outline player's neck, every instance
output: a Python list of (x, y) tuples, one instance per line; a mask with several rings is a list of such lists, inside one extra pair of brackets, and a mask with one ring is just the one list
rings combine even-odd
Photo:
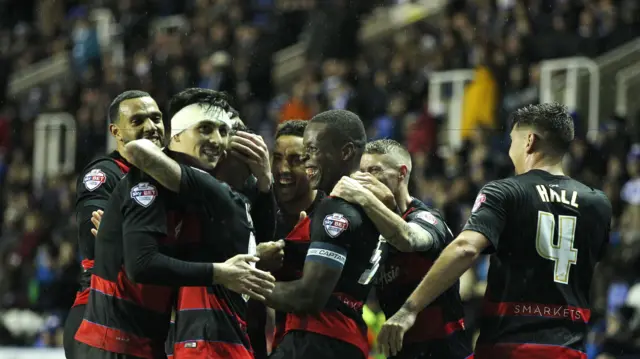
[(537, 159), (539, 160), (532, 159), (531, 163), (526, 163), (525, 173), (532, 170), (539, 170), (547, 172), (553, 175), (565, 176), (561, 161), (555, 160), (551, 160)]
[(299, 216), (301, 211), (307, 211), (311, 206), (316, 198), (317, 192), (316, 190), (312, 190), (303, 196), (294, 200), (286, 202), (281, 202), (280, 207), (281, 211), (285, 213), (288, 216)]
[(116, 147), (116, 151), (121, 157), (125, 158), (125, 156), (123, 156), (124, 150), (124, 144), (119, 142), (118, 142)]
[(409, 207), (412, 200), (413, 200), (406, 186), (400, 186), (399, 190), (394, 194), (397, 206), (401, 213), (404, 213)]

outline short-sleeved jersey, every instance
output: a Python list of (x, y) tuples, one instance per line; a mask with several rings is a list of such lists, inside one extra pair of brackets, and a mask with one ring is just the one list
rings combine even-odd
[[(216, 357), (234, 359), (249, 359), (253, 357), (247, 330), (246, 317), (248, 297), (244, 297), (220, 285), (214, 285), (205, 287), (183, 287), (179, 289), (175, 322), (175, 343), (173, 347), (173, 354), (176, 359), (183, 357)], [(256, 252), (256, 234), (251, 214), (252, 201), (245, 194), (234, 191), (231, 187), (215, 178), (209, 173), (182, 165), (182, 175), (180, 195), (186, 200), (201, 208), (206, 217), (203, 221), (203, 242), (186, 258), (195, 262), (223, 262), (236, 255)], [(259, 195), (255, 195), (254, 201), (259, 200)]]
[[(318, 205), (310, 217), (300, 222), (287, 237), (287, 242), (298, 242), (298, 246), (308, 244), (306, 260), (320, 261), (330, 265), (342, 267), (342, 273), (325, 308), (317, 315), (311, 315), (288, 313), (285, 322), (284, 335), (292, 331), (308, 331), (344, 341), (358, 347), (366, 358), (369, 348), (366, 325), (362, 319), (362, 308), (371, 289), (372, 281), (387, 253), (387, 244), (379, 239), (379, 232), (361, 207), (349, 203), (339, 198), (326, 197)], [(290, 258), (291, 262), (298, 265), (298, 269), (290, 268), (300, 276), (306, 259), (299, 251), (299, 258)]]
[[(388, 318), (399, 310), (427, 273), (444, 248), (453, 240), (453, 235), (444, 221), (440, 213), (430, 208), (420, 201), (414, 198), (402, 216), (405, 221), (419, 226), (430, 234), (433, 239), (433, 245), (427, 251), (402, 252), (390, 246), (387, 259), (381, 267), (376, 280), (376, 292), (381, 308)], [(464, 332), (464, 313), (459, 291), (459, 281), (448, 289), (424, 310), (419, 313), (414, 325), (405, 335), (403, 342), (409, 344), (419, 343), (425, 355), (454, 359), (463, 359), (468, 357), (471, 353), (469, 336)], [(403, 352), (399, 352), (398, 358), (403, 358)]]
[(199, 239), (197, 219), (194, 214), (188, 212), (176, 194), (167, 190), (136, 168), (132, 169), (115, 188), (107, 204), (96, 241), (94, 269), (91, 278), (91, 291), (83, 321), (75, 336), (76, 341), (111, 352), (125, 354), (147, 359), (165, 358), (164, 348), (175, 292), (173, 287), (135, 283), (130, 278), (132, 274), (125, 271), (125, 262), (127, 255), (127, 239), (142, 234), (152, 234), (157, 238), (161, 253), (171, 256), (178, 256), (176, 238), (180, 237), (183, 242), (195, 241)]
[(476, 356), (480, 358), (517, 358), (516, 354), (530, 350), (547, 353), (548, 357), (580, 357), (590, 313), (589, 293), (595, 265), (602, 257), (608, 240), (612, 209), (609, 201), (603, 193), (565, 176), (556, 176), (540, 170), (533, 170), (521, 175), (489, 183), (479, 192), (470, 217), (464, 229), (481, 233), (491, 242), (488, 253), (492, 253), (483, 310), (483, 318)]
[(78, 227), (78, 246), (82, 260), (81, 263), (83, 270), (80, 277), (80, 289), (77, 294), (73, 306), (86, 304), (88, 299), (91, 271), (93, 267), (94, 251), (94, 238), (91, 232), (93, 225), (91, 221), (92, 212), (99, 210), (104, 210), (111, 194), (121, 179), (129, 170), (130, 166), (116, 150), (108, 155), (96, 158), (85, 167), (77, 179), (76, 188), (76, 201), (75, 208)]

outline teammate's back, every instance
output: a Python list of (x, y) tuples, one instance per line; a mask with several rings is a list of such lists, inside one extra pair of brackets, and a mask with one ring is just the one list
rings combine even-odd
[(590, 315), (589, 295), (594, 269), (603, 254), (608, 238), (611, 215), (611, 205), (603, 192), (589, 187), (567, 176), (557, 176), (541, 170), (532, 170), (521, 175), (493, 182), (484, 187), (477, 199), (474, 210), (466, 229), (474, 227), (474, 217), (481, 216), (484, 207), (491, 207), (495, 197), (502, 197), (502, 212), (506, 217), (498, 243), (492, 243), (496, 254), (492, 257), (483, 309), (480, 343), (533, 343), (562, 346), (581, 351)]

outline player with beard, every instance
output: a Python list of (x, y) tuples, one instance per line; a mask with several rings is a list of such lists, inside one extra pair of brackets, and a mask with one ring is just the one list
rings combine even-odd
[[(303, 135), (308, 122), (301, 120), (290, 120), (281, 124), (276, 131), (271, 167), (274, 180), (274, 189), (278, 205), (276, 232), (275, 239), (279, 240), (285, 238), (298, 222), (308, 214), (311, 214), (317, 203), (326, 196), (322, 193), (311, 188), (304, 167), (304, 158)], [(270, 329), (273, 319), (273, 311), (269, 309), (269, 314), (263, 303), (256, 301), (249, 301), (250, 310), (249, 331), (255, 359), (267, 359), (267, 339), (265, 335), (265, 329), (269, 323)], [(287, 241), (285, 244), (283, 268), (273, 273), (277, 279), (283, 280), (292, 279), (287, 273), (295, 273), (298, 269), (289, 268), (295, 258), (303, 257), (309, 244), (303, 244), (302, 248), (295, 242)], [(278, 313), (280, 326), (284, 329), (284, 313)], [(303, 250), (301, 256), (299, 250)], [(267, 320), (268, 316), (272, 320)]]
[[(298, 223), (288, 236), (287, 240), (308, 244), (308, 250), (290, 261), (297, 264), (297, 278), (290, 281), (279, 281), (266, 303), (276, 310), (287, 312), (283, 339), (276, 346), (270, 358), (302, 358), (306, 359), (325, 358), (367, 358), (369, 351), (366, 326), (362, 318), (362, 308), (371, 288), (371, 282), (386, 251), (386, 244), (378, 240), (379, 233), (362, 208), (338, 198), (327, 197), (320, 202), (314, 210), (312, 216)], [(332, 110), (318, 114), (310, 120), (304, 132), (303, 143), (306, 155), (305, 168), (313, 189), (329, 192), (341, 178), (357, 171), (366, 141), (364, 126), (358, 116), (348, 111)]]
[[(386, 316), (391, 316), (400, 309), (406, 299), (416, 287), (445, 247), (453, 240), (453, 236), (440, 214), (409, 194), (408, 188), (412, 165), (409, 153), (396, 141), (386, 139), (368, 142), (360, 164), (361, 172), (342, 178), (334, 188), (331, 195), (362, 206), (369, 217), (375, 224), (382, 236), (391, 246), (387, 260), (381, 266), (376, 282), (376, 292), (380, 305)], [(462, 303), (459, 294), (459, 281), (448, 289), (419, 315), (414, 326), (406, 335), (403, 350), (393, 354), (395, 358), (417, 359), (422, 358), (465, 359), (471, 354), (470, 341), (464, 329), (464, 316)], [(396, 206), (400, 215), (395, 212)]]
[[(248, 253), (252, 236), (246, 209), (236, 210), (236, 201), (227, 185), (217, 182), (217, 186), (195, 196), (192, 191), (180, 191), (180, 181), (167, 189), (139, 169), (134, 167), (114, 191), (105, 210), (103, 221), (96, 240), (96, 256), (90, 298), (83, 321), (75, 337), (78, 342), (77, 353), (87, 358), (166, 358), (164, 347), (171, 312), (176, 294), (173, 288), (181, 286), (225, 286), (240, 293), (261, 299), (271, 290), (274, 278), (248, 264), (259, 259), (251, 255), (238, 255), (228, 260), (231, 252)], [(201, 169), (175, 163), (188, 190), (203, 177), (210, 181), (212, 177), (200, 169), (212, 170), (222, 157), (228, 141), (229, 123), (229, 106), (225, 99), (216, 92), (209, 93), (205, 90), (192, 89), (184, 91), (191, 102), (171, 117), (171, 139), (168, 151), (170, 155)], [(153, 142), (143, 139), (128, 143), (122, 155), (131, 160), (130, 148), (140, 141), (167, 157)], [(136, 166), (144, 168), (150, 162), (130, 161)], [(212, 264), (210, 252), (223, 259)], [(223, 310), (219, 310), (223, 318), (233, 321)], [(221, 222), (225, 222), (225, 231), (219, 231)], [(193, 253), (210, 254), (205, 259)], [(215, 329), (207, 324), (207, 330)], [(178, 258), (188, 258), (188, 262)]]
[[(213, 261), (240, 253), (257, 253), (261, 260), (259, 265), (262, 269), (265, 262), (280, 262), (277, 258), (282, 248), (274, 243), (261, 243), (256, 246), (256, 236), (258, 242), (272, 239), (275, 222), (275, 201), (272, 191), (268, 151), (262, 139), (246, 130), (240, 122), (236, 122), (234, 134), (230, 136), (227, 153), (218, 164), (200, 168), (208, 170), (208, 175), (177, 163), (190, 163), (188, 158), (180, 158), (169, 152), (171, 158), (144, 141), (131, 142), (127, 147), (134, 163), (167, 188), (194, 202), (202, 202), (212, 222), (205, 230), (204, 237), (211, 239), (197, 246), (197, 250), (187, 258), (194, 261)], [(219, 285), (181, 288), (178, 297), (173, 350), (173, 358), (252, 358), (250, 345), (246, 332), (246, 303), (248, 296), (242, 297)], [(180, 128), (191, 126), (200, 121), (197, 113), (191, 113), (190, 106), (225, 98), (221, 94), (211, 90), (191, 89), (174, 96), (171, 102), (172, 126), (176, 125)], [(221, 196), (216, 192), (226, 192), (233, 200), (233, 204), (218, 203), (215, 198)], [(169, 149), (176, 149), (172, 142), (179, 140), (174, 133)], [(183, 139), (182, 147), (193, 148), (193, 143), (189, 144)], [(255, 230), (250, 212), (256, 217)], [(183, 111), (188, 111), (189, 117), (183, 117)], [(231, 124), (228, 118), (223, 122)]]
[(129, 171), (130, 165), (121, 155), (124, 145), (133, 140), (143, 138), (149, 139), (157, 145), (161, 147), (164, 134), (162, 115), (156, 103), (147, 92), (133, 90), (123, 92), (114, 99), (109, 107), (110, 133), (115, 137), (117, 146), (116, 150), (107, 155), (96, 158), (85, 167), (78, 178), (76, 186), (76, 217), (78, 225), (78, 245), (82, 260), (81, 264), (83, 269), (80, 279), (80, 289), (77, 294), (73, 305), (68, 314), (64, 329), (64, 347), (66, 359), (73, 359), (75, 345), (74, 336), (82, 320), (89, 295), (90, 280), (94, 256), (94, 238), (91, 233), (92, 225), (91, 221), (92, 212), (104, 209), (112, 191), (123, 176)]
[(565, 107), (558, 104), (540, 104), (528, 106), (513, 112), (509, 155), (515, 167), (516, 176), (488, 183), (481, 189), (463, 231), (442, 253), (420, 284), (397, 313), (389, 319), (380, 332), (379, 342), (393, 351), (401, 349), (403, 335), (414, 323), (418, 313), (437, 298), (471, 267), (481, 253), (492, 253), (480, 324), (480, 336), (476, 343), (475, 357), (480, 359), (559, 358), (586, 358), (583, 348), (590, 317), (590, 288), (595, 266), (602, 257), (608, 241), (612, 208), (604, 193), (563, 175), (562, 160), (574, 137), (573, 120)]

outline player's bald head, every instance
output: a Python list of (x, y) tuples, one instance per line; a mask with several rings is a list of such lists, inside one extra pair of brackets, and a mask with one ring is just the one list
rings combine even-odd
[(410, 154), (401, 144), (396, 141), (389, 139), (380, 139), (368, 143), (365, 147), (364, 154), (379, 155), (385, 155), (386, 159), (393, 162), (393, 164), (400, 166), (403, 165), (407, 167), (408, 173), (410, 173), (412, 168), (412, 163)]

